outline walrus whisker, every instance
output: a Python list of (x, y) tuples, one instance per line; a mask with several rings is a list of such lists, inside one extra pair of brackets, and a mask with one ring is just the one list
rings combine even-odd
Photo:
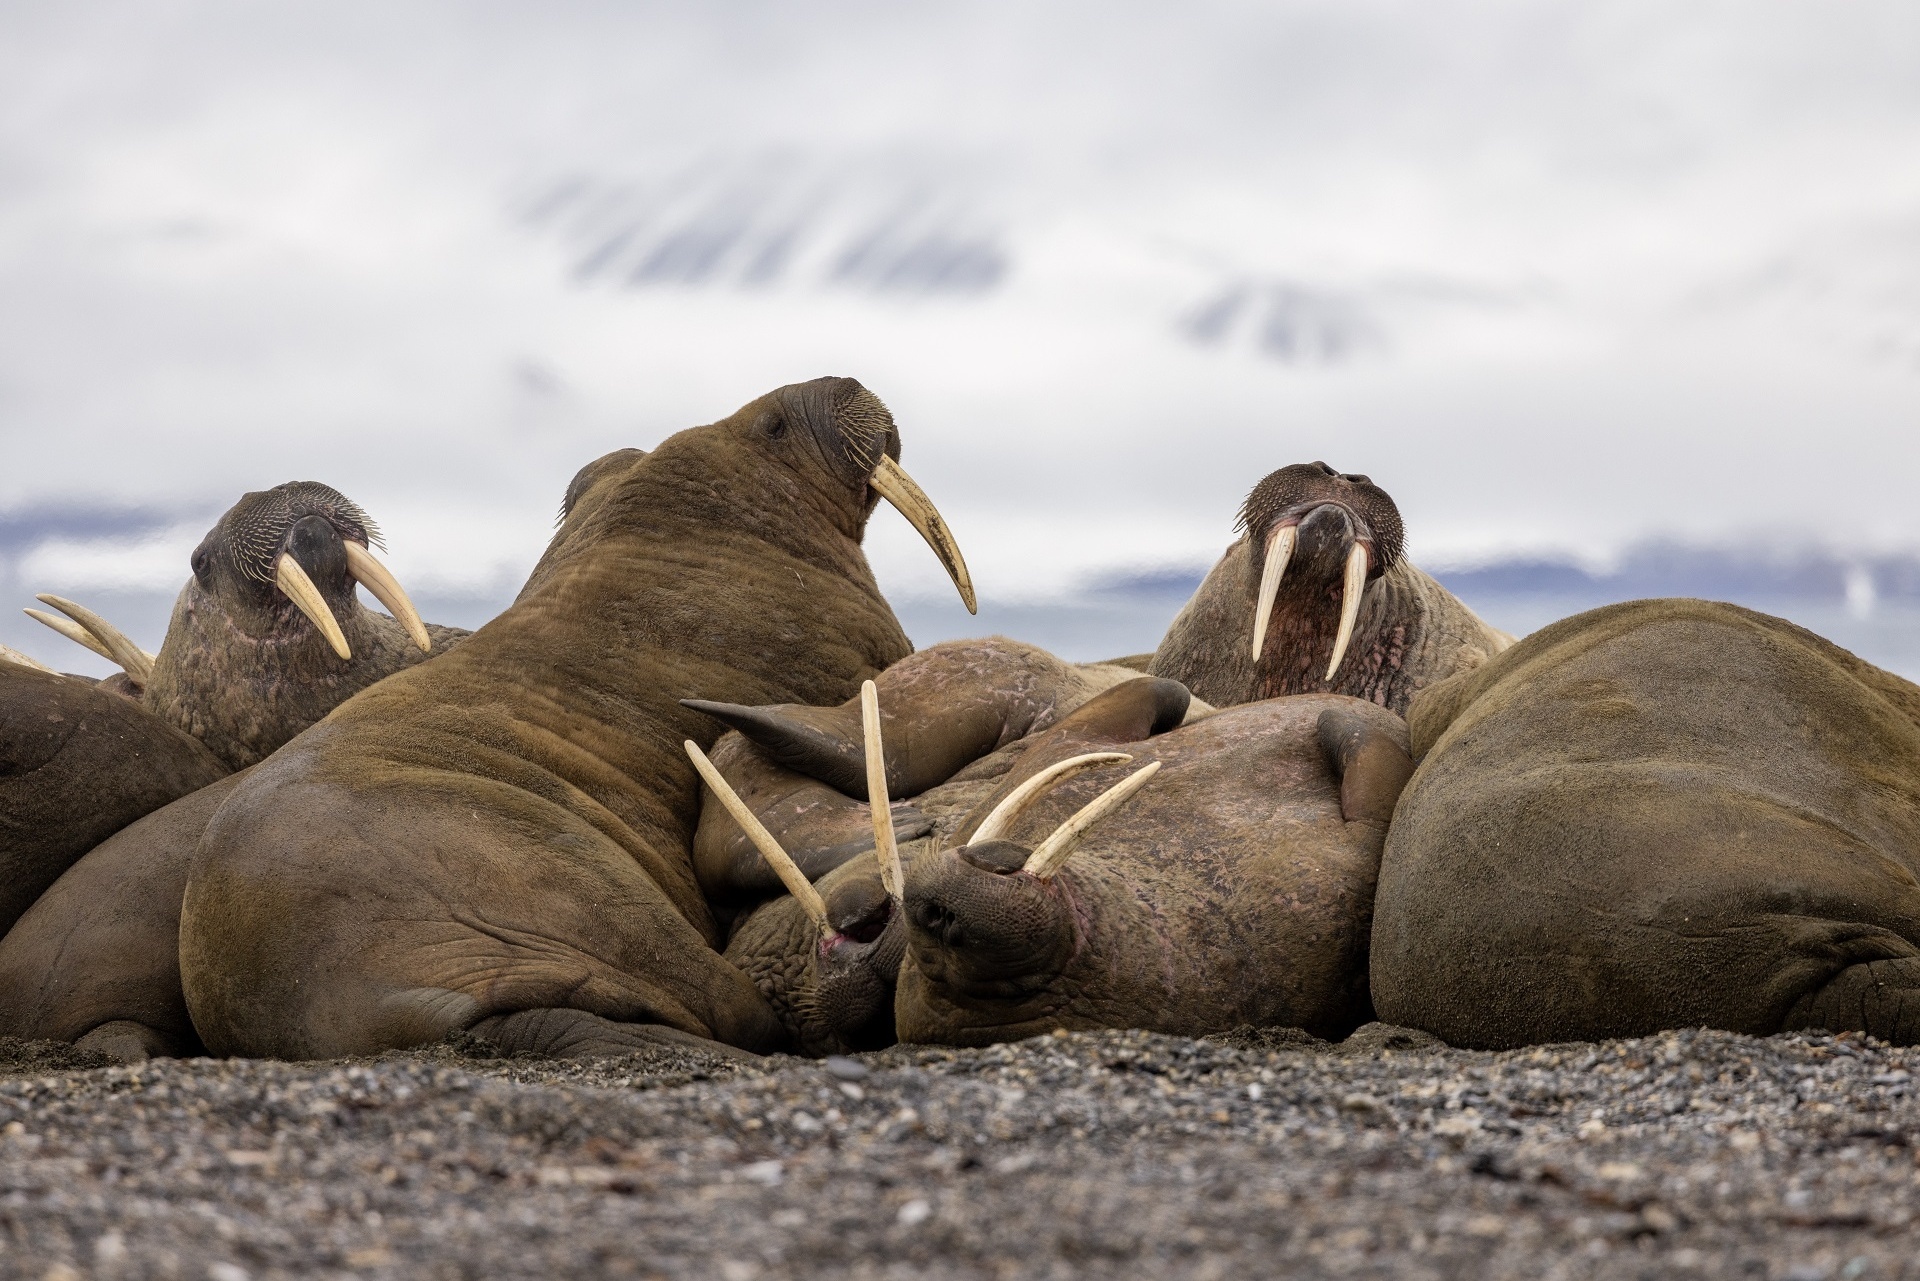
[(24, 653), (0, 643), (0, 662), (42, 671), (53, 672), (53, 669)]
[(882, 454), (869, 479), (870, 486), (900, 512), (916, 529), (941, 560), (970, 614), (977, 614), (977, 599), (970, 575), (958, 545), (937, 509), (922, 489), (890, 456)]
[(155, 658), (143, 650), (115, 626), (93, 611), (64, 598), (42, 592), (37, 599), (59, 610), (92, 635), (104, 649), (104, 655), (120, 666), (135, 683), (144, 685), (151, 679)]
[(875, 850), (884, 889), (896, 904), (903, 902), (903, 873), (890, 806), (876, 686), (869, 678), (862, 683), (861, 699), (865, 760), (869, 802), (875, 839)]
[(291, 553), (281, 552), (275, 563), (275, 584), (325, 637), (338, 657), (344, 660), (352, 658), (351, 651), (345, 636), (318, 589)]
[(364, 546), (347, 538), (343, 543), (349, 573), (385, 606), (422, 652), (431, 652), (431, 640), (424, 624), (407, 594), (391, 571)]
[(1298, 525), (1285, 525), (1274, 530), (1268, 541), (1255, 614), (1252, 647), (1253, 656), (1257, 661), (1261, 654), (1270, 616), (1284, 572), (1294, 550), (1298, 535)]
[(823, 937), (831, 937), (835, 932), (829, 920), (824, 900), (803, 872), (749, 808), (694, 741), (685, 739), (683, 746), (701, 777), (749, 838)]
[(1368, 552), (1364, 545), (1356, 542), (1350, 550), (1346, 564), (1340, 621), (1326, 677), (1327, 681), (1332, 681), (1349, 645), (1357, 618), (1365, 588), (1368, 569)]
[(1032, 852), (1022, 870), (1040, 879), (1049, 879), (1057, 872), (1092, 827), (1108, 815), (1123, 805), (1159, 771), (1162, 762), (1154, 761), (1107, 790), (1090, 802), (1053, 832)]
[(107, 648), (82, 627), (68, 619), (45, 611), (28, 608), (23, 610), (26, 615), (98, 655), (111, 660), (112, 654)]
[(1087, 770), (1109, 764), (1129, 762), (1134, 758), (1130, 754), (1117, 752), (1096, 752), (1077, 756), (1057, 762), (1027, 779), (998, 803), (983, 821), (966, 844), (972, 845), (1003, 838), (1005, 833), (1028, 807), (1056, 785)]

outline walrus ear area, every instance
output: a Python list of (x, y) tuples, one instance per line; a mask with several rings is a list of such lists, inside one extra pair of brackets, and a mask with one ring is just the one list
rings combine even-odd
[(1122, 743), (1141, 741), (1179, 726), (1191, 704), (1191, 694), (1181, 682), (1159, 677), (1142, 677), (1120, 683), (1099, 694), (1062, 719), (1051, 731), (1065, 737)]
[(1410, 756), (1387, 733), (1348, 708), (1329, 708), (1320, 714), (1316, 728), (1318, 743), (1336, 777), (1340, 780), (1342, 815), (1347, 822), (1368, 821), (1384, 825), (1390, 822), (1398, 799), (1414, 769)]
[(579, 503), (595, 485), (623, 471), (646, 456), (646, 451), (636, 448), (623, 448), (611, 452), (583, 466), (575, 475), (567, 487), (558, 519), (561, 523), (572, 515)]
[(761, 749), (779, 765), (815, 779), (847, 795), (864, 801), (868, 796), (864, 748), (859, 737), (857, 720), (849, 727), (847, 709), (788, 704), (751, 706), (684, 698), (681, 705), (711, 717), (736, 730)]

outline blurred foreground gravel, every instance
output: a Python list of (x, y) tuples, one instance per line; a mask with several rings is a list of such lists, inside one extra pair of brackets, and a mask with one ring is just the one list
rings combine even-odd
[(1372, 1025), (1337, 1047), (1285, 1032), (1241, 1033), (1203, 1042), (1135, 1033), (1059, 1035), (986, 1050), (900, 1048), (854, 1060), (727, 1062), (671, 1050), (585, 1064), (495, 1057), (474, 1041), (354, 1062), (160, 1061), (134, 1069), (86, 1066), (69, 1048), (0, 1041), (0, 1276), (120, 1278), (695, 1276), (731, 1281), (790, 1276), (1239, 1276), (1920, 1278), (1920, 1051), (1820, 1036), (1756, 1039), (1705, 1031), (1487, 1055), (1446, 1049), (1423, 1035)]

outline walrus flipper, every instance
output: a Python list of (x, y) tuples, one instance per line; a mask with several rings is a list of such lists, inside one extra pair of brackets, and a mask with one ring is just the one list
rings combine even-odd
[(690, 1050), (732, 1060), (753, 1061), (760, 1057), (728, 1045), (662, 1025), (618, 1022), (571, 1007), (530, 1009), (484, 1019), (468, 1031), (508, 1055), (525, 1052), (554, 1058), (591, 1059), (648, 1050), (671, 1049)]
[[(742, 734), (783, 767), (808, 776), (860, 801), (868, 800), (864, 753), (860, 745), (857, 716), (849, 726), (844, 708), (784, 704), (755, 707), (704, 700), (681, 699), (681, 705), (710, 716)], [(893, 764), (889, 762), (889, 786), (898, 787)]]
[(1785, 1018), (1783, 1030), (1859, 1031), (1895, 1045), (1920, 1044), (1920, 956), (1904, 956), (1855, 963), (1844, 969), (1823, 986), (1801, 998)]
[(1316, 725), (1317, 738), (1331, 768), (1340, 779), (1342, 815), (1348, 821), (1370, 821), (1384, 825), (1390, 822), (1397, 802), (1415, 768), (1406, 748), (1381, 727), (1370, 723), (1349, 707), (1323, 710)]

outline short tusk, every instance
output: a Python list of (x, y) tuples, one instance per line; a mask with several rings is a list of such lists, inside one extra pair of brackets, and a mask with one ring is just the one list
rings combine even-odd
[(1355, 543), (1351, 549), (1346, 563), (1340, 621), (1326, 678), (1331, 683), (1347, 649), (1359, 612), (1365, 588), (1368, 568), (1368, 552), (1363, 544)]
[(53, 669), (23, 653), (0, 643), (0, 663), (6, 663), (34, 670), (53, 673)]
[[(64, 613), (88, 633), (97, 644), (80, 641), (122, 667), (132, 681), (143, 687), (151, 679), (155, 657), (143, 650), (115, 626), (93, 611), (59, 596), (42, 593), (36, 598)], [(64, 634), (78, 640), (72, 633), (56, 626)]]
[(291, 554), (282, 552), (275, 563), (275, 582), (279, 588), (322, 634), (340, 659), (352, 659), (351, 650), (339, 625), (316, 586)]
[(870, 678), (862, 683), (861, 702), (866, 772), (876, 851), (883, 887), (896, 904), (903, 902), (903, 874), (894, 825), (891, 816), (876, 686)]
[(1108, 789), (1071, 817), (1051, 834), (1032, 852), (1023, 868), (1025, 872), (1040, 879), (1050, 879), (1060, 868), (1092, 827), (1124, 804), (1158, 772), (1162, 762), (1155, 761)]
[(824, 900), (802, 871), (729, 784), (698, 745), (692, 740), (685, 740), (683, 746), (701, 777), (756, 847), (823, 938), (832, 937), (835, 932), (830, 924)]
[(1129, 754), (1116, 752), (1100, 752), (1077, 756), (1055, 763), (1025, 780), (990, 812), (967, 842), (971, 845), (1002, 838), (1024, 811), (1042, 795), (1060, 783), (1087, 770), (1110, 764), (1128, 762), (1134, 758)]
[(899, 511), (918, 531), (943, 563), (970, 614), (977, 614), (977, 601), (972, 581), (957, 542), (935, 506), (918, 484), (889, 456), (883, 454), (868, 480), (871, 487)]
[(1273, 531), (1267, 544), (1254, 621), (1252, 656), (1257, 661), (1261, 655), (1271, 613), (1284, 572), (1296, 545), (1298, 525), (1285, 525)]
[(425, 626), (407, 594), (390, 570), (365, 547), (357, 542), (343, 539), (349, 573), (385, 606), (422, 652), (431, 652), (431, 641)]

